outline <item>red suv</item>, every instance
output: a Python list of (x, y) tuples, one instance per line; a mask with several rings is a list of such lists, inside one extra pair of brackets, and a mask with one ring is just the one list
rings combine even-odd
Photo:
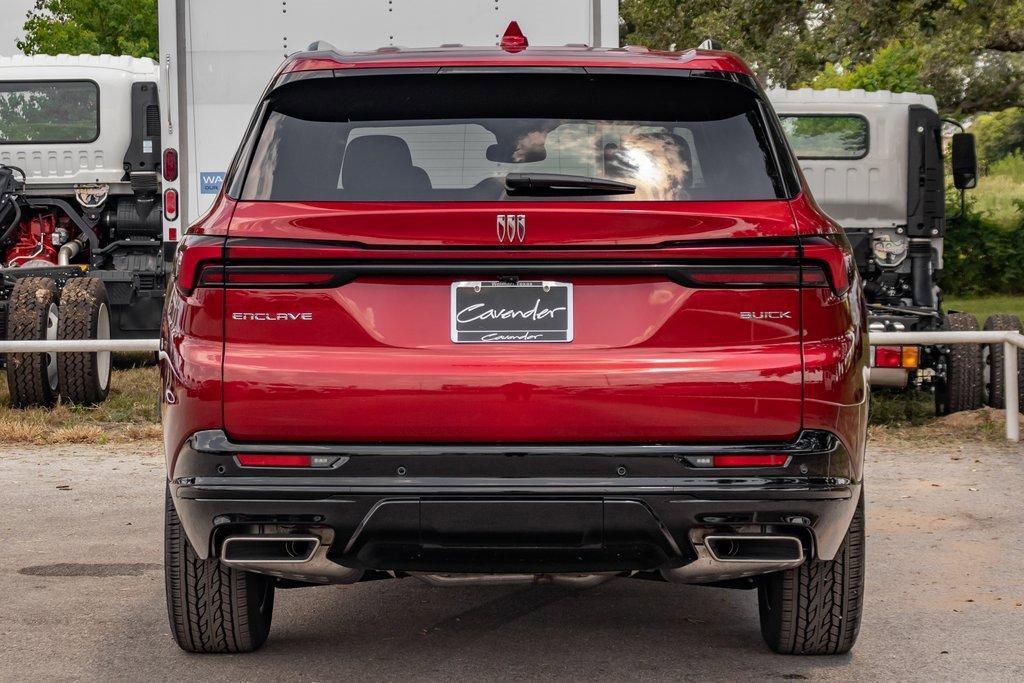
[(655, 52), (641, 49), (529, 48), (513, 41), (501, 47), (346, 53), (319, 51), (290, 56), (267, 88), (212, 211), (189, 229), (180, 246), (163, 326), (163, 414), (167, 454), (166, 585), (172, 632), (186, 651), (253, 651), (268, 637), (275, 589), (393, 577), (439, 585), (532, 582), (588, 587), (621, 576), (758, 590), (763, 638), (777, 653), (845, 653), (856, 639), (862, 606), (864, 549), (862, 475), (867, 409), (865, 310), (850, 250), (840, 228), (815, 205), (768, 101), (747, 66), (734, 55), (719, 51)]

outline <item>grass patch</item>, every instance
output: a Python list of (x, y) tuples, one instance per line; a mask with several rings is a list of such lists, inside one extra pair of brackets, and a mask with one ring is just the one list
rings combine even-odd
[(74, 406), (60, 402), (51, 409), (35, 408), (20, 410), (11, 409), (5, 373), (0, 374), (0, 444), (56, 444), (125, 442), (160, 438), (158, 394), (160, 383), (158, 367), (152, 366), (138, 366), (135, 361), (118, 358), (115, 363), (109, 395), (106, 401), (96, 406)]
[(1012, 229), (1019, 224), (1024, 217), (1021, 206), (1024, 201), (1024, 155), (1012, 154), (990, 165), (988, 174), (980, 177), (976, 188), (969, 192), (975, 201), (975, 209), (984, 213), (1001, 227), (1007, 229)]
[(871, 397), (870, 424), (878, 426), (892, 427), (919, 426), (925, 424), (934, 417), (934, 396), (929, 392), (910, 390), (873, 389)]
[[(932, 449), (940, 451), (947, 450), (951, 443), (984, 441), (1005, 444), (1005, 434), (1004, 411), (986, 407), (978, 410), (957, 413), (943, 417), (927, 419), (919, 423), (881, 424), (872, 419), (868, 432), (870, 441), (883, 446), (897, 446), (910, 442), (915, 443), (915, 448)], [(872, 413), (876, 413), (878, 404), (876, 396), (872, 396)], [(887, 402), (889, 398), (883, 398), (882, 403)]]
[(993, 314), (1011, 314), (1018, 315), (1024, 321), (1024, 295), (993, 295), (989, 296), (967, 298), (953, 297), (944, 299), (944, 305), (946, 309), (969, 313), (975, 315), (979, 323), (979, 327), (983, 326), (986, 318)]

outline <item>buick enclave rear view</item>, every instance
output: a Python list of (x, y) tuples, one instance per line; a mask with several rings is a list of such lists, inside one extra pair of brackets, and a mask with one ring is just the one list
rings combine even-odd
[(287, 59), (262, 98), (212, 211), (189, 229), (178, 250), (162, 333), (163, 414), (167, 455), (166, 560), (168, 610), (177, 644), (188, 651), (233, 652), (258, 649), (268, 637), (276, 589), (390, 578), (439, 586), (491, 583), (552, 583), (585, 589), (625, 577), (756, 590), (763, 639), (779, 653), (825, 654), (849, 651), (858, 633), (863, 595), (864, 537), (862, 471), (867, 411), (864, 308), (848, 243), (812, 200), (770, 105), (745, 64), (730, 53), (497, 47), (361, 53), (309, 52)]

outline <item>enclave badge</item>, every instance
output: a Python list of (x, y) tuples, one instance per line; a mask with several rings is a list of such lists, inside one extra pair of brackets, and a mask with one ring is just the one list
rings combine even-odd
[(498, 241), (504, 243), (524, 242), (526, 231), (526, 218), (525, 214), (499, 214), (497, 217), (497, 233)]

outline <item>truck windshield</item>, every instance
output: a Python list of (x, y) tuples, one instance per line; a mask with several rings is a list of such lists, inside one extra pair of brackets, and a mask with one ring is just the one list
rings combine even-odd
[[(753, 91), (734, 83), (702, 78), (573, 74), (507, 74), (366, 76), (313, 79), (283, 86), (271, 95), (243, 187), (241, 199), (279, 201), (448, 201), (547, 200), (628, 201), (769, 200), (786, 196), (770, 135)], [(506, 182), (522, 173), (535, 178), (553, 174), (591, 178), (588, 192), (564, 182), (546, 182), (543, 191), (523, 191), (524, 181)], [(620, 191), (623, 185), (635, 187), (631, 192)]]
[(0, 144), (84, 143), (94, 141), (99, 133), (98, 85), (90, 81), (0, 81)]

